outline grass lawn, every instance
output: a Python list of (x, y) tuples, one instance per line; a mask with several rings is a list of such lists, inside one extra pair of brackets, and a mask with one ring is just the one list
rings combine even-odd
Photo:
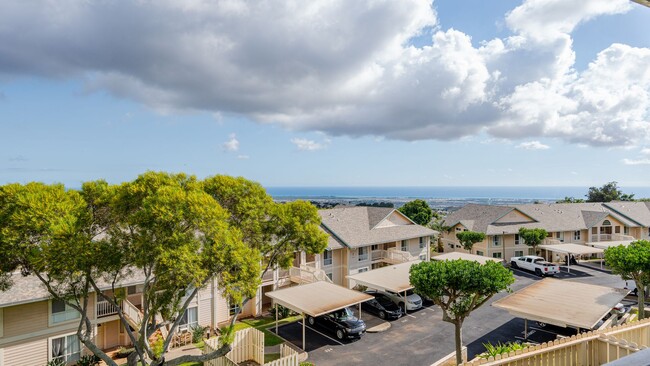
[(280, 358), (280, 354), (278, 353), (266, 354), (265, 352), (264, 357), (264, 363), (268, 363), (278, 359)]
[[(275, 322), (275, 318), (269, 317), (262, 318), (246, 319), (235, 324), (235, 331), (242, 329), (251, 327), (259, 330), (263, 332), (265, 336), (265, 346), (272, 346), (280, 344), (284, 342), (284, 340), (277, 336), (266, 328), (273, 325)], [(296, 315), (279, 320), (279, 325), (286, 324), (300, 319), (302, 317), (300, 315)]]

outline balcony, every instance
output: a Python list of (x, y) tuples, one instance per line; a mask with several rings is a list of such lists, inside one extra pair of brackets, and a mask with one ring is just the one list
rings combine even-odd
[(633, 236), (621, 234), (592, 234), (591, 241), (594, 242), (618, 241), (633, 241), (637, 239), (633, 237)]
[(97, 312), (97, 318), (104, 317), (118, 314), (117, 308), (111, 304), (107, 301), (103, 300), (97, 302), (96, 306)]
[(395, 264), (407, 262), (412, 261), (419, 258), (413, 256), (408, 252), (399, 250), (395, 248), (390, 248), (387, 250), (376, 250), (371, 252), (371, 257), (372, 261), (381, 261), (386, 262), (391, 264)]

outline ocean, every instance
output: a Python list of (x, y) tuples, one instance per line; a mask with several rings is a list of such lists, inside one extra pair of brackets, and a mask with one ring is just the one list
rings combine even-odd
[[(268, 193), (277, 201), (289, 201), (297, 199), (304, 199), (324, 203), (331, 202), (354, 205), (359, 204), (386, 202), (392, 203), (396, 207), (416, 198), (424, 199), (434, 208), (444, 209), (463, 206), (469, 203), (492, 204), (512, 204), (542, 202), (547, 203), (554, 202), (565, 197), (571, 197), (584, 199), (589, 187), (566, 186), (562, 187), (557, 186), (549, 187), (502, 187), (432, 186), (430, 187), (266, 187)], [(650, 187), (619, 187), (623, 192), (635, 194), (635, 198), (641, 198), (650, 197)]]

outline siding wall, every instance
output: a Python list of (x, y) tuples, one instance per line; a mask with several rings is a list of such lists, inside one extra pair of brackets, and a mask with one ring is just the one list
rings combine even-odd
[(48, 327), (48, 301), (40, 301), (42, 302), (32, 303), (4, 308), (4, 338), (8, 338), (27, 334), (43, 330)]
[(9, 366), (44, 366), (48, 361), (48, 338), (41, 338), (43, 339), (34, 340), (21, 343), (13, 346), (7, 347), (4, 350), (4, 365)]

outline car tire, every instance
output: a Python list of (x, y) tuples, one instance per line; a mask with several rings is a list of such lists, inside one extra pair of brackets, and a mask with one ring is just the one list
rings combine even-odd
[(511, 263), (511, 267), (515, 269), (518, 269), (519, 268), (517, 264), (517, 262), (516, 264), (513, 260)]
[(379, 318), (382, 319), (386, 319), (386, 313), (384, 311), (380, 311), (378, 314)]
[(343, 340), (345, 338), (345, 334), (343, 330), (341, 329), (337, 329), (336, 332), (336, 338), (339, 340)]
[(542, 271), (538, 268), (535, 269), (535, 274), (539, 276), (539, 277), (543, 277), (543, 275)]
[(404, 302), (400, 302), (398, 305), (402, 311), (402, 312), (406, 314), (406, 306)]
[(632, 292), (634, 296), (638, 296), (638, 290), (636, 287), (633, 292)]
[(307, 322), (310, 323), (308, 324), (313, 326), (315, 323), (315, 319), (312, 317), (310, 315), (307, 319)]

